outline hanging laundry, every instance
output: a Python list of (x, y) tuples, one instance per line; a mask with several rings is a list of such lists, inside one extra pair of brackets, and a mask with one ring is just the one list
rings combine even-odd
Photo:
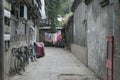
[(61, 31), (60, 29), (58, 32), (57, 30), (57, 41), (61, 41), (62, 40), (62, 36)]
[(52, 36), (52, 40), (54, 44), (57, 40), (57, 33), (53, 33)]
[(45, 41), (52, 42), (52, 34), (50, 33), (45, 32)]

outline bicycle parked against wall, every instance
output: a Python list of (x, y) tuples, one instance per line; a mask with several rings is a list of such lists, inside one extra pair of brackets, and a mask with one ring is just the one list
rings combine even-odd
[(14, 48), (12, 49), (12, 53), (15, 58), (14, 61), (14, 65), (16, 73), (18, 73), (20, 76), (21, 74), (22, 69), (24, 71), (25, 71), (26, 61), (27, 63), (26, 59), (26, 55), (24, 51), (22, 51), (22, 47), (18, 48)]
[(34, 51), (34, 47), (35, 46), (31, 45), (29, 47), (29, 56), (32, 62), (34, 62), (36, 60), (36, 56)]
[(26, 46), (24, 46), (25, 52), (24, 50), (25, 56), (25, 63), (28, 64), (29, 64), (29, 48)]

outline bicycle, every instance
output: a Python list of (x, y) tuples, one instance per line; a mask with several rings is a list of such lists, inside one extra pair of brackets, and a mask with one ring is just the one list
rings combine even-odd
[(13, 48), (12, 51), (13, 56), (15, 57), (14, 64), (15, 69), (16, 73), (18, 73), (20, 76), (21, 74), (22, 69), (24, 72), (25, 70), (25, 59), (26, 57), (23, 51), (22, 52), (22, 48)]
[(26, 57), (25, 58), (25, 62), (28, 66), (29, 62), (29, 48), (26, 46), (24, 46), (25, 51), (24, 52)]
[(33, 46), (31, 44), (29, 47), (29, 55), (32, 62), (33, 62), (37, 59), (35, 59), (35, 55), (33, 53)]

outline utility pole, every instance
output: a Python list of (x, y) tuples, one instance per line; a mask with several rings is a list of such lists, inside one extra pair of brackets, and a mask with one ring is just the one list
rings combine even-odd
[(3, 0), (0, 0), (0, 80), (5, 80), (4, 75), (4, 11)]

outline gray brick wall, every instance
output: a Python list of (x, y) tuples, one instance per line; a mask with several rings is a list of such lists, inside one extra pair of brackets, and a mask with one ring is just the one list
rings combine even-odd
[(120, 72), (119, 68), (120, 68), (120, 0), (119, 1), (117, 0), (116, 0), (114, 6), (113, 20), (112, 24), (113, 22), (114, 31), (115, 43), (114, 44), (115, 48), (114, 55), (114, 80), (120, 80), (120, 75), (119, 77)]
[(86, 33), (85, 26), (83, 26), (84, 24), (83, 23), (85, 19), (85, 4), (83, 3), (81, 3), (75, 11), (74, 16), (74, 24), (73, 25), (74, 29), (73, 27), (74, 31), (73, 30), (74, 35), (73, 39), (74, 43), (75, 43), (84, 47), (86, 46)]
[[(111, 0), (109, 1), (115, 4), (110, 4), (102, 8), (99, 3), (100, 0), (92, 0), (89, 5), (85, 6), (86, 5), (82, 2), (75, 11), (74, 14), (74, 25), (73, 23), (74, 28), (73, 33), (74, 33), (73, 42), (78, 45), (83, 47), (87, 47), (88, 51), (88, 66), (98, 75), (105, 80), (106, 70), (105, 66), (106, 60), (106, 36), (109, 35), (114, 35), (115, 39), (115, 43), (114, 60), (114, 80), (120, 80), (120, 75), (119, 77), (120, 71), (119, 69), (120, 65), (120, 46), (120, 36), (119, 38), (120, 32), (120, 6), (119, 0)], [(84, 25), (84, 20), (88, 21), (87, 22), (87, 29)], [(86, 12), (87, 10), (87, 14)]]
[(110, 31), (111, 26), (109, 25), (111, 22), (110, 20), (111, 16), (109, 16), (109, 7), (107, 6), (103, 8), (101, 8), (97, 0), (94, 0), (94, 2), (90, 4), (87, 10), (88, 15), (87, 19), (88, 23), (87, 37), (88, 41), (87, 39), (88, 49), (88, 66), (93, 70), (101, 77), (105, 79), (105, 70), (106, 72), (105, 64), (106, 48), (106, 35), (110, 33), (112, 34), (112, 31)]

